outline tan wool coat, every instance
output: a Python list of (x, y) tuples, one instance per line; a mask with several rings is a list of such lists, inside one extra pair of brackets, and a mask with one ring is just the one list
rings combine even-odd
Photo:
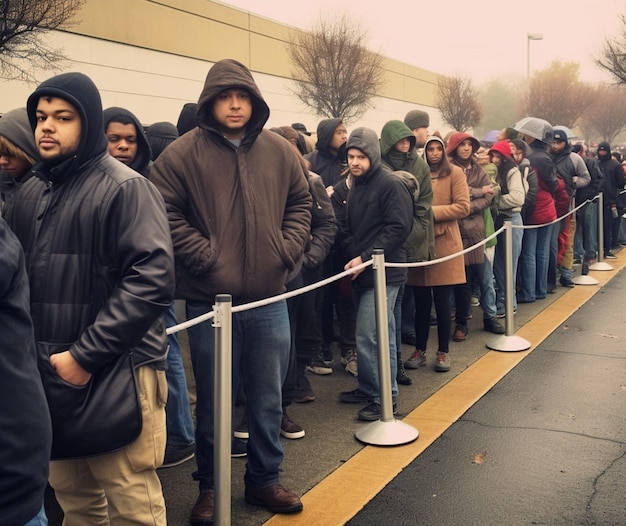
[[(468, 215), (470, 210), (469, 190), (466, 178), (462, 170), (457, 166), (451, 165), (452, 170), (449, 175), (440, 177), (439, 172), (430, 172), (433, 191), (432, 211), (434, 216), (435, 242), (435, 260), (464, 250), (458, 221)], [(424, 267), (409, 268), (408, 284), (418, 286), (434, 286), (460, 284), (466, 282), (463, 254), (447, 261)]]

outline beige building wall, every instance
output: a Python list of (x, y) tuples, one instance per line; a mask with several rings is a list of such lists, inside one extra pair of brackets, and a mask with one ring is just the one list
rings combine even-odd
[[(293, 28), (220, 3), (207, 0), (167, 0), (157, 3), (147, 0), (87, 0), (68, 32), (54, 32), (49, 37), (50, 44), (64, 48), (71, 61), (66, 70), (81, 71), (91, 76), (101, 92), (104, 106), (118, 105), (129, 108), (146, 124), (162, 120), (175, 121), (184, 102), (196, 101), (210, 65), (223, 58), (235, 58), (250, 68), (272, 111), (271, 125), (276, 126), (299, 121), (314, 130), (320, 118), (310, 112), (294, 95), (286, 46)], [(350, 124), (350, 128), (360, 125), (369, 126), (378, 131), (388, 119), (402, 118), (408, 109), (421, 108), (431, 113), (431, 130), (439, 127), (440, 117), (434, 105), (437, 74), (390, 59), (385, 59), (386, 82), (373, 101), (374, 105), (360, 121)], [(0, 81), (0, 112), (22, 105), (33, 87), (20, 82)], [(54, 74), (50, 72), (37, 72), (38, 78), (42, 80)]]

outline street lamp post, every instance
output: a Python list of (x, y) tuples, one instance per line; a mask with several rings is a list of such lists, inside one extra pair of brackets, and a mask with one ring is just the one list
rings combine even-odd
[(543, 40), (543, 34), (541, 33), (528, 33), (527, 36), (527, 82), (530, 78), (530, 44), (531, 40)]

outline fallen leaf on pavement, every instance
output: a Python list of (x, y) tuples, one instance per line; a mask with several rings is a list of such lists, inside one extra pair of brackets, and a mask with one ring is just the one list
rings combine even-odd
[(472, 463), (477, 464), (482, 464), (483, 461), (485, 456), (486, 456), (486, 450), (485, 452), (481, 452), (474, 455), (472, 461)]

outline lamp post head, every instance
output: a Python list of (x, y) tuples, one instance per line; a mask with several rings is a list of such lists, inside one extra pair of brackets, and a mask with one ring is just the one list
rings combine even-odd
[(528, 40), (543, 40), (543, 34), (541, 33), (528, 33), (527, 36)]

